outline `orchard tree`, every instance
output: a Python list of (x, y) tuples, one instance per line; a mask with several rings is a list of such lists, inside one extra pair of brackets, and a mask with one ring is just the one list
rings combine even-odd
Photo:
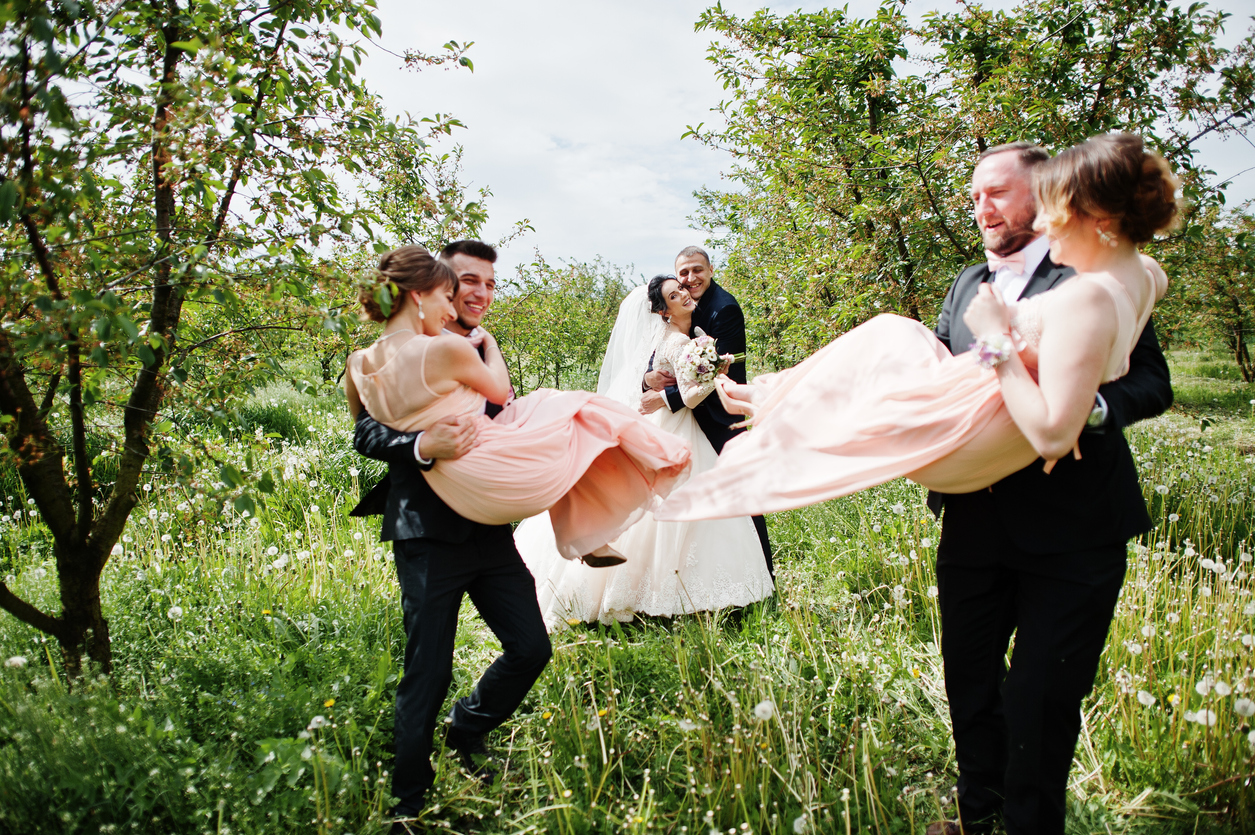
[(752, 340), (771, 363), (789, 364), (876, 312), (895, 311), (928, 321), (958, 269), (983, 257), (966, 193), (978, 153), (995, 144), (1026, 138), (1056, 150), (1117, 128), (1140, 133), (1184, 175), (1188, 195), (1205, 203), (1217, 199), (1196, 153), (1201, 137), (1242, 132), (1255, 116), (1251, 35), (1231, 50), (1216, 45), (1229, 16), (1199, 3), (1184, 7), (1154, 2), (1038, 0), (1003, 13), (965, 2), (952, 14), (928, 14), (918, 27), (908, 23), (901, 2), (886, 2), (872, 19), (855, 19), (844, 8), (780, 15), (764, 10), (742, 19), (718, 5), (705, 11), (697, 25), (720, 35), (708, 54), (729, 96), (720, 106), (723, 128), (692, 127), (690, 134), (733, 155), (732, 189), (700, 191), (699, 224), (721, 231), (714, 242), (730, 255), (721, 277), (747, 306)]
[(595, 389), (601, 360), (618, 312), (619, 304), (632, 286), (625, 270), (600, 260), (552, 265), (538, 254), (532, 264), (521, 266), (513, 277), (500, 276), (498, 294), (485, 325), (499, 341), (519, 396), (539, 387)]
[[(132, 0), (96, 3), (68, 0), (0, 0), (0, 244), (4, 251), (0, 306), (0, 416), (8, 441), (2, 466), (15, 468), (52, 538), (60, 592), (60, 612), (43, 612), (0, 582), (0, 607), (58, 640), (69, 675), (78, 674), (84, 652), (106, 672), (111, 668), (109, 629), (100, 601), (100, 577), (143, 487), (159, 478), (186, 481), (213, 459), (213, 448), (178, 442), (178, 423), (186, 415), (224, 419), (232, 402), (263, 374), (282, 372), (275, 349), (281, 336), (337, 320), (328, 300), (343, 283), (319, 254), (328, 248), (360, 246), (379, 224), (376, 214), (345, 186), (376, 187), (381, 158), (398, 181), (422, 182), (433, 159), (423, 137), (448, 130), (448, 121), (393, 120), (356, 75), (364, 51), (357, 41), (382, 31), (370, 0)], [(224, 464), (216, 500), (251, 509), (245, 474)], [(470, 64), (455, 44), (428, 61)]]

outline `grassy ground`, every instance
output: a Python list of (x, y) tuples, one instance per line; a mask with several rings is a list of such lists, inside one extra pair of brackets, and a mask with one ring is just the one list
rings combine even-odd
[[(375, 833), (388, 802), (392, 706), (402, 638), (396, 583), (387, 550), (375, 542), (378, 523), (346, 517), (368, 473), (349, 447), (349, 424), (335, 405), (272, 390), (256, 396), (239, 443), (275, 431), (268, 461), (281, 487), (255, 517), (207, 510), (196, 489), (152, 482), (104, 579), (118, 668), (114, 677), (65, 686), (52, 644), (5, 614), (0, 617), (0, 730), (0, 833)], [(611, 627), (577, 627), (555, 636), (555, 658), (519, 713), (491, 740), (509, 759), (503, 780), (485, 790), (442, 756), (426, 825), (449, 832), (916, 833), (948, 807), (955, 772), (938, 646), (933, 560), (938, 531), (916, 486), (896, 482), (848, 499), (771, 518), (780, 581), (777, 598), (745, 610)], [(1255, 759), (1251, 529), (1255, 504), (1254, 387), (1242, 385), (1215, 356), (1174, 356), (1177, 409), (1131, 432), (1156, 530), (1130, 547), (1129, 572), (1094, 694), (1087, 702), (1071, 790), (1071, 833), (1247, 832), (1255, 829)], [(56, 589), (47, 535), (11, 474), (1, 474), (0, 569), (17, 591), (54, 609)], [(466, 692), (500, 647), (467, 604), (461, 615), (451, 699)]]

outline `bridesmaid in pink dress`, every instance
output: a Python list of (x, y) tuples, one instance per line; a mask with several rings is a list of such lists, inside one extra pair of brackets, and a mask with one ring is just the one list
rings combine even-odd
[(386, 322), (383, 335), (370, 347), (350, 354), (345, 382), (350, 411), (355, 418), (363, 407), (378, 421), (398, 431), (417, 432), (450, 415), (477, 415), (477, 445), (460, 459), (440, 460), (424, 475), (435, 493), (460, 516), (482, 524), (499, 525), (549, 511), (560, 552), (564, 557), (604, 565), (624, 561), (606, 545), (666, 495), (689, 466), (690, 450), (681, 439), (656, 427), (625, 406), (588, 392), (541, 389), (508, 404), (494, 420), (483, 415), (486, 399), (501, 403), (511, 394), (508, 372), (494, 337), (483, 336), (484, 359), (465, 337), (444, 333), (444, 326), (454, 318), (455, 273), (420, 247), (411, 247), (412, 276), (387, 285), (394, 307), (386, 316), (369, 292), (362, 295), (368, 317)]
[[(1048, 473), (1054, 461), (1074, 450), (1100, 385), (1127, 372), (1128, 357), (1168, 281), (1161, 268), (1137, 248), (1174, 222), (1176, 180), (1160, 156), (1142, 151), (1139, 137), (1123, 134), (1097, 137), (1039, 166), (1034, 184), (1039, 205), (1038, 228), (1049, 236), (1052, 261), (1073, 266), (1078, 274), (1054, 290), (1008, 306), (987, 283), (969, 307), (964, 321), (979, 337), (973, 350), (953, 356), (928, 328), (913, 320), (888, 313), (855, 328), (790, 370), (758, 377), (748, 386), (723, 380), (718, 390), (729, 412), (747, 415), (753, 428), (727, 444), (716, 468), (678, 489), (654, 516), (661, 520), (686, 521), (782, 511), (837, 498), (904, 475), (937, 492), (953, 494), (981, 490), (1043, 457)], [(1101, 172), (1085, 171), (1089, 192), (1076, 182), (1081, 158), (1128, 153), (1134, 144), (1143, 161), (1135, 192), (1113, 201)], [(1132, 202), (1134, 210), (1119, 221), (1098, 208), (1101, 204)]]

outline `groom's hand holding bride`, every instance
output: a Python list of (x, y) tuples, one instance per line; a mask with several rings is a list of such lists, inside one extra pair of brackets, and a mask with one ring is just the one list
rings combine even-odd
[(648, 415), (665, 406), (665, 398), (661, 391), (676, 384), (676, 378), (671, 374), (665, 371), (651, 370), (644, 375), (644, 381), (648, 388), (642, 395), (639, 410), (640, 414)]
[(470, 452), (475, 446), (478, 439), (478, 425), (473, 415), (451, 415), (434, 423), (422, 433), (418, 443), (418, 456), (429, 461), (438, 459), (451, 460), (460, 458)]

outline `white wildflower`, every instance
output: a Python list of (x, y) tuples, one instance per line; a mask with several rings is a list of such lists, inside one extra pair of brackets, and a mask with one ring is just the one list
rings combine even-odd
[(1155, 491), (1161, 495), (1167, 495), (1170, 489), (1165, 485), (1160, 484), (1155, 487)]
[(23, 656), (12, 656), (5, 661), (4, 666), (7, 668), (24, 668), (28, 663), (28, 659)]
[(1210, 693), (1213, 682), (1210, 676), (1206, 676), (1197, 682), (1194, 688), (1199, 695), (1205, 697)]
[(1226, 697), (1231, 694), (1232, 690), (1229, 684), (1223, 681), (1216, 681), (1213, 687), (1214, 692), (1219, 696)]
[(124, 552), (123, 546), (119, 543), (115, 543), (111, 550), (111, 556), (122, 556)]
[(177, 621), (181, 619), (185, 611), (179, 606), (175, 605), (170, 607), (167, 612), (167, 617), (173, 621)]
[(770, 700), (763, 700), (756, 705), (753, 710), (755, 717), (761, 721), (767, 721), (773, 718), (775, 708), (774, 703)]
[(1243, 717), (1248, 718), (1255, 714), (1255, 702), (1248, 698), (1240, 698), (1235, 701), (1234, 705), (1234, 709), (1237, 714)]
[(795, 818), (792, 825), (793, 832), (797, 835), (801, 835), (807, 830), (807, 816), (804, 814)]
[(1157, 630), (1155, 626), (1151, 624), (1147, 624), (1142, 627), (1140, 631), (1143, 636), (1148, 638), (1153, 637), (1157, 634)]
[(1157, 701), (1156, 697), (1145, 690), (1139, 690), (1137, 694), (1137, 699), (1144, 707), (1152, 707)]
[(307, 730), (315, 730), (323, 728), (328, 724), (326, 718), (321, 715), (317, 715), (311, 719), (311, 720), (307, 727)]

